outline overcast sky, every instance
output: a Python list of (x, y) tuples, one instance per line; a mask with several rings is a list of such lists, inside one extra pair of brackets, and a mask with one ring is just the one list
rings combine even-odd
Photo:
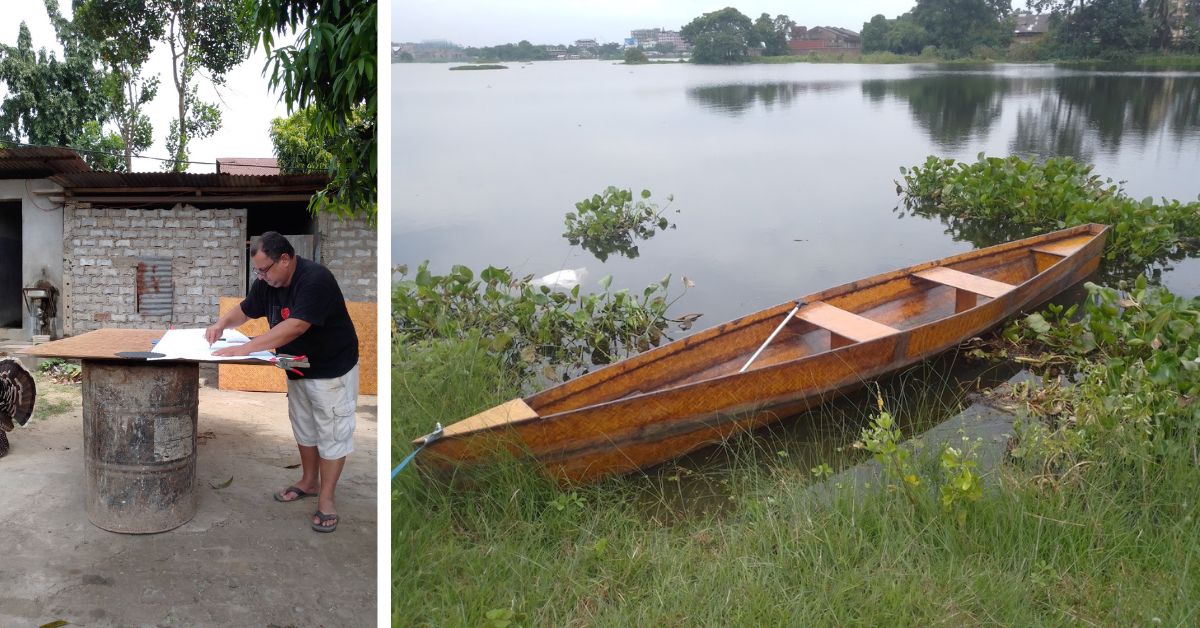
[[(190, 161), (215, 162), (216, 157), (270, 157), (274, 156), (268, 133), (269, 124), (272, 118), (286, 115), (286, 106), (278, 101), (278, 96), (268, 90), (267, 81), (261, 73), (266, 57), (260, 50), (229, 74), (226, 87), (217, 92), (206, 82), (201, 83), (200, 96), (203, 101), (217, 103), (223, 113), (223, 126), (217, 133), (207, 139), (191, 142), (189, 147)], [(0, 41), (9, 45), (16, 45), (20, 22), (25, 20), (30, 30), (35, 50), (42, 47), (55, 51), (61, 60), (61, 51), (42, 2), (38, 0), (26, 0), (21, 2), (5, 2), (4, 19), (0, 21)], [(156, 157), (166, 157), (165, 136), (175, 115), (176, 93), (172, 82), (169, 49), (163, 44), (156, 51), (150, 63), (150, 74), (158, 73), (160, 80), (158, 96), (151, 104), (148, 112), (154, 126), (155, 145), (144, 153)], [(161, 171), (161, 162), (147, 159), (134, 161), (134, 171)], [(189, 172), (199, 173), (215, 172), (215, 165), (196, 164), (189, 167)], [(71, 2), (60, 2), (60, 9), (68, 18), (71, 13)], [(6, 88), (0, 83), (0, 97)]]
[[(504, 0), (380, 0), (392, 2), (392, 42), (411, 42), (432, 39), (446, 39), (461, 45), (484, 46), (527, 40), (535, 44), (569, 44), (578, 39), (594, 38), (602, 43), (624, 40), (632, 29), (657, 27), (676, 30), (699, 15), (731, 6), (729, 0)], [(893, 18), (915, 7), (915, 0), (760, 0), (755, 4), (734, 4), (735, 8), (753, 19), (765, 12), (773, 15), (786, 14), (800, 26), (837, 26), (857, 31), (877, 13)]]

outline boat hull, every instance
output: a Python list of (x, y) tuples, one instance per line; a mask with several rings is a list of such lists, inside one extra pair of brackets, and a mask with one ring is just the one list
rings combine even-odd
[[(837, 287), (803, 298), (804, 311), (812, 311), (814, 303), (830, 303), (872, 318), (865, 325), (890, 322), (892, 333), (859, 341), (842, 339), (837, 326), (825, 331), (801, 321), (801, 330), (771, 347), (754, 367), (739, 373), (736, 369), (776, 326), (783, 328), (796, 303), (785, 303), (677, 341), (522, 400), (518, 400), (447, 427), (442, 438), (430, 441), (417, 459), (421, 466), (442, 471), (491, 462), (504, 455), (535, 458), (549, 476), (568, 482), (584, 482), (652, 466), (813, 407), (875, 379), (934, 356), (992, 328), (1022, 310), (1038, 305), (1097, 271), (1107, 229), (1099, 224), (1083, 226), (930, 262)], [(1003, 292), (978, 304), (973, 293), (927, 282), (913, 274), (951, 266), (1002, 278)], [(1055, 252), (1051, 254), (1032, 250), (1039, 247)]]

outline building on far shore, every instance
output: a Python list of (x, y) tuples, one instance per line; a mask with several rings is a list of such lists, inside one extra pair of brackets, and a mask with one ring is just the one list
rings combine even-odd
[(625, 40), (626, 47), (636, 47), (644, 49), (653, 49), (662, 44), (672, 45), (675, 52), (684, 53), (690, 51), (690, 47), (684, 40), (680, 32), (667, 30), (660, 28), (638, 29), (631, 30), (631, 37)]
[(804, 26), (794, 26), (788, 44), (791, 54), (826, 53), (852, 53), (856, 54), (861, 52), (861, 38), (859, 33), (839, 27), (819, 26), (808, 28)]
[(1027, 12), (1020, 12), (1013, 15), (1014, 23), (1013, 44), (1027, 44), (1034, 43), (1044, 38), (1049, 30), (1049, 14), (1034, 14)]
[(435, 41), (392, 43), (392, 60), (398, 60), (406, 53), (411, 56), (413, 61), (466, 61), (468, 58), (463, 47), (448, 41)]

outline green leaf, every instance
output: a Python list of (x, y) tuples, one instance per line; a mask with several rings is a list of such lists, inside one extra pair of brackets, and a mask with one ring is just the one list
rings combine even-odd
[(1052, 326), (1044, 318), (1041, 314), (1035, 313), (1026, 317), (1025, 322), (1027, 326), (1035, 332), (1041, 334), (1045, 334), (1052, 330)]

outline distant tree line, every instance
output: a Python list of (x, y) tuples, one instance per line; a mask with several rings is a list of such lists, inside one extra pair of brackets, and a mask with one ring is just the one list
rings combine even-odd
[[(1119, 58), (1142, 52), (1161, 51), (1200, 52), (1200, 0), (1186, 0), (1180, 10), (1169, 0), (1027, 0), (1029, 8), (1051, 13), (1051, 30), (1046, 53), (1056, 56), (1069, 57), (1102, 57)], [(1176, 32), (1182, 35), (1178, 38), (1174, 37)]]
[[(1200, 0), (1187, 0), (1181, 12), (1171, 0), (1026, 0), (1027, 9), (1050, 15), (1050, 31), (1034, 50), (1034, 56), (1044, 58), (1121, 58), (1153, 50), (1200, 52)], [(1012, 43), (1015, 21), (1009, 0), (918, 0), (913, 10), (891, 19), (878, 14), (862, 26), (862, 52), (890, 52), (898, 54), (918, 54), (934, 48), (941, 57), (979, 56), (982, 49), (1005, 50)]]
[(592, 54), (601, 59), (623, 59), (623, 50), (621, 44), (614, 42), (602, 44), (595, 48), (584, 49), (573, 45), (568, 46), (544, 44), (540, 45), (535, 45), (526, 40), (522, 40), (516, 44), (508, 43), (494, 46), (476, 47), (467, 47), (463, 50), (467, 56), (478, 60), (499, 61), (530, 61), (549, 60), (553, 58), (547, 50), (552, 48), (565, 50), (566, 54), (575, 55)]
[(861, 28), (862, 48), (864, 53), (888, 51), (899, 54), (914, 54), (922, 52), (927, 46), (935, 46), (943, 56), (952, 57), (966, 56), (982, 47), (994, 49), (1006, 48), (1011, 43), (1015, 22), (1011, 17), (1011, 0), (918, 0), (912, 11), (890, 20), (881, 15), (876, 15)]

